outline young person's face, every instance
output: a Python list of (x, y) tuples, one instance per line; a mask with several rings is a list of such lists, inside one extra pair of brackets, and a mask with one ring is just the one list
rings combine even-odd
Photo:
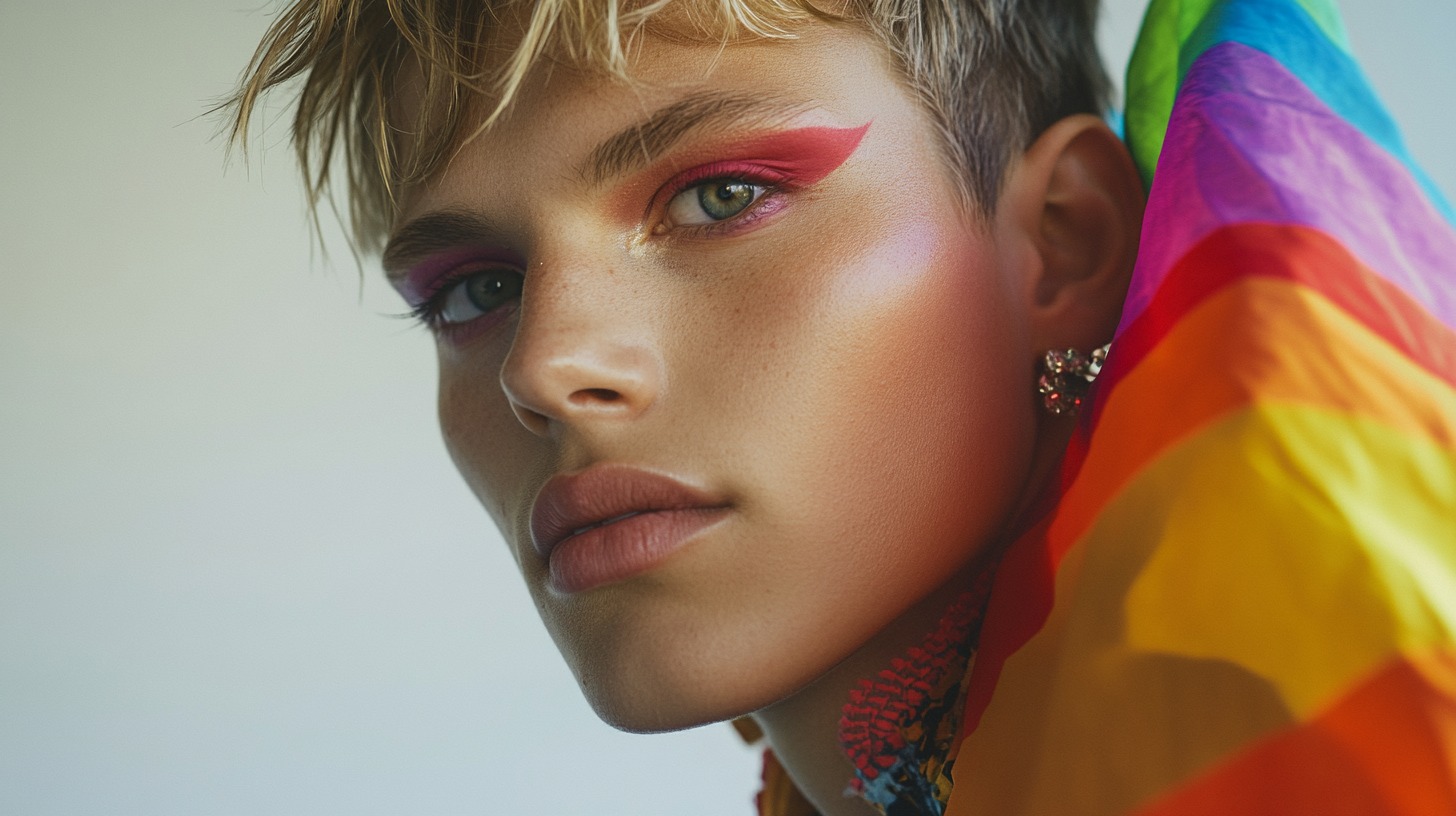
[[(818, 24), (793, 41), (700, 46), (649, 40), (634, 63), (635, 87), (557, 66), (537, 72), (501, 121), (465, 146), (438, 179), (405, 192), (396, 239), (385, 260), (398, 287), (416, 302), (433, 291), (439, 321), (440, 419), (453, 461), (503, 531), (546, 624), (599, 714), (621, 727), (645, 730), (680, 727), (745, 713), (779, 699), (833, 666), (964, 567), (1003, 525), (1027, 478), (1034, 434), (1032, 351), (1024, 314), (1026, 253), (963, 211), (931, 121), (866, 35)], [(564, 539), (571, 531), (634, 511), (654, 509)], [(664, 475), (687, 489), (648, 483), (639, 474)]]

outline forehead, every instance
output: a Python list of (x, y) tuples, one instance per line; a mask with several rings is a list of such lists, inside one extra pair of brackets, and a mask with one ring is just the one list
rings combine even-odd
[[(793, 117), (808, 123), (861, 115), (866, 122), (886, 93), (886, 81), (895, 75), (882, 49), (864, 31), (848, 25), (813, 22), (798, 27), (792, 39), (743, 39), (723, 44), (644, 35), (631, 52), (625, 77), (544, 57), (533, 66), (503, 112), (484, 125), (496, 102), (483, 94), (471, 97), (459, 144), (429, 179), (401, 190), (397, 224), (420, 210), (422, 200), (460, 174), (466, 164), (488, 163), (515, 170), (529, 166), (534, 173), (584, 173), (587, 181), (642, 158), (652, 158), (653, 150), (692, 128), (768, 126)], [(421, 71), (407, 65), (400, 75), (389, 103), (392, 122), (413, 121), (424, 95)], [(396, 147), (405, 152), (412, 148), (406, 138)], [(413, 128), (396, 126), (396, 133), (407, 133)]]

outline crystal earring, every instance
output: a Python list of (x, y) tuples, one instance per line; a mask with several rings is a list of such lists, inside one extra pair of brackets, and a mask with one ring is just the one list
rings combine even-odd
[(1074, 349), (1046, 351), (1042, 361), (1043, 373), (1038, 380), (1037, 390), (1042, 397), (1044, 409), (1054, 415), (1075, 416), (1083, 403), (1091, 383), (1100, 372), (1109, 349), (1110, 344), (1092, 350), (1088, 355)]

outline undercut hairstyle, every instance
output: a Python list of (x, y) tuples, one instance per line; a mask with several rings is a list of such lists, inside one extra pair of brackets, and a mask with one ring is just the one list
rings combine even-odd
[[(377, 253), (394, 221), (398, 188), (430, 179), (443, 170), (456, 150), (507, 110), (533, 68), (546, 59), (597, 71), (629, 81), (633, 48), (646, 36), (724, 43), (753, 38), (789, 39), (810, 19), (860, 27), (880, 43), (939, 131), (942, 153), (970, 212), (992, 215), (1007, 165), (1053, 122), (1075, 113), (1104, 114), (1110, 86), (1095, 45), (1096, 0), (587, 0), (295, 0), (267, 31), (233, 95), (221, 107), (230, 110), (230, 141), (244, 147), (262, 95), (302, 77), (291, 133), (315, 219), (341, 164), (356, 249)], [(406, 112), (390, 98), (403, 78), (419, 96)]]

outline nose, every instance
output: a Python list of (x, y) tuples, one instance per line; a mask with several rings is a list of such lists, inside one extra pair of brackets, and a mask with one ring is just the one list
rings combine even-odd
[(535, 435), (550, 436), (554, 424), (567, 426), (626, 420), (640, 416), (653, 406), (663, 386), (663, 363), (647, 316), (630, 302), (634, 299), (610, 284), (621, 279), (607, 271), (549, 271), (538, 267), (537, 275), (528, 274), (514, 341), (501, 369), (501, 385), (519, 422)]

